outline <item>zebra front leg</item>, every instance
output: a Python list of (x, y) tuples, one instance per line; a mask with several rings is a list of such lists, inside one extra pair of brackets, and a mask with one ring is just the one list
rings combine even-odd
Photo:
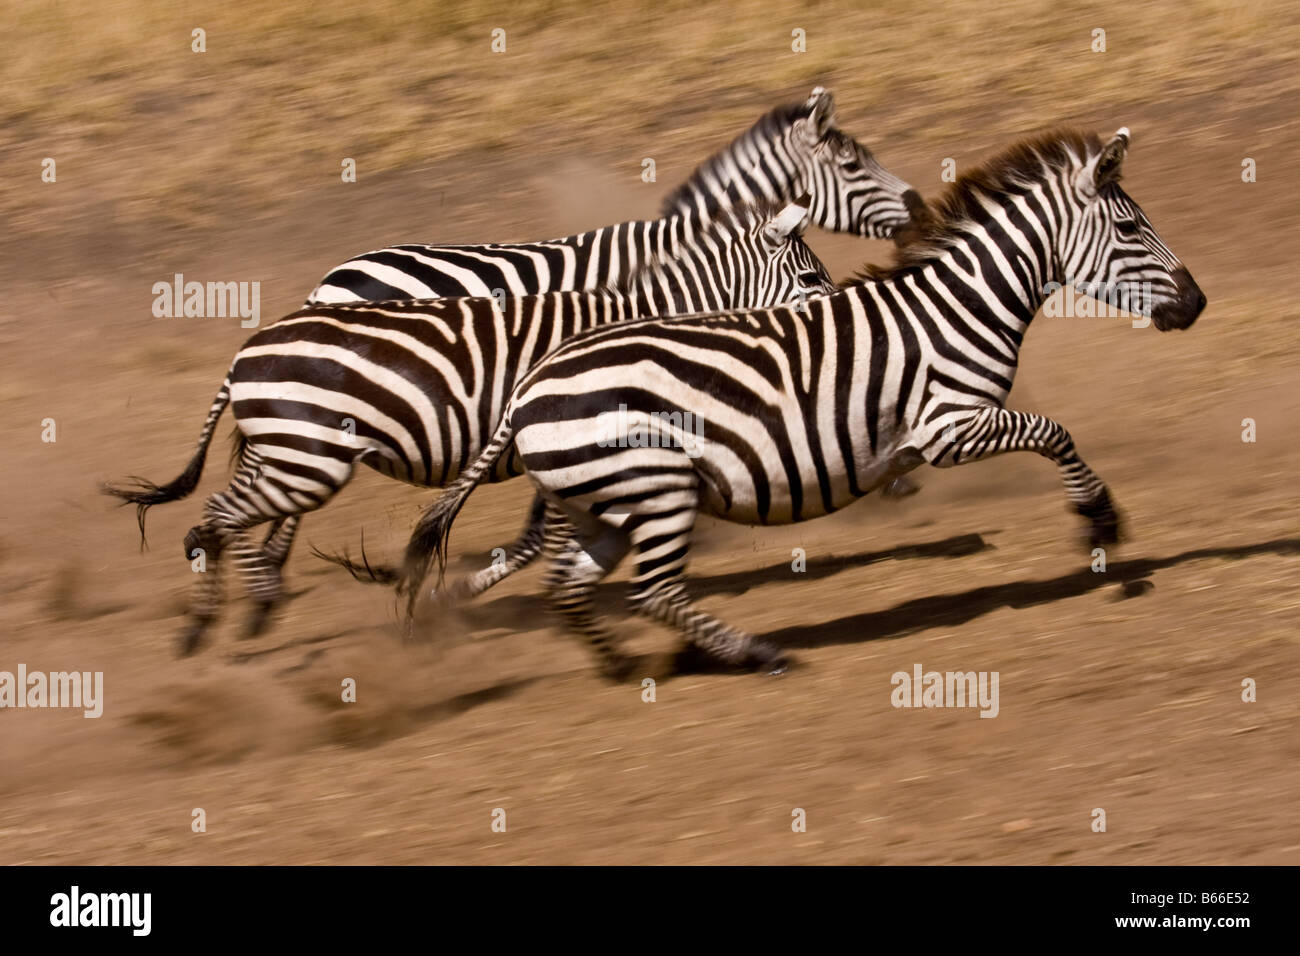
[(525, 527), (517, 539), (506, 551), (504, 559), (495, 562), (489, 567), (457, 581), (444, 590), (443, 596), (452, 603), (471, 599), (478, 596), (518, 570), (530, 564), (542, 551), (547, 507), (544, 499), (538, 494), (534, 499)]
[(1053, 420), (1039, 415), (986, 406), (969, 410), (957, 416), (947, 413), (935, 420), (934, 433), (922, 451), (931, 465), (948, 467), (1015, 451), (1033, 451), (1056, 462), (1073, 509), (1088, 521), (1087, 544), (1091, 549), (1120, 541), (1122, 522), (1106, 486), (1078, 454), (1068, 430)]

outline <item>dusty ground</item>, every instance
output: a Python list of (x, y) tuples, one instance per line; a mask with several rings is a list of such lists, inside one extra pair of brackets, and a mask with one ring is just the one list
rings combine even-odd
[[(247, 209), (203, 231), (120, 216), (111, 193), (85, 202), (66, 229), (4, 234), (0, 401), (5, 466), (0, 481), (0, 670), (103, 670), (108, 696), (101, 720), (63, 711), (0, 711), (0, 862), (155, 863), (952, 863), (1300, 863), (1300, 822), (1294, 813), (1300, 708), (1300, 524), (1297, 520), (1296, 241), (1300, 139), (1293, 108), (1256, 72), (1231, 91), (1188, 82), (1171, 99), (1078, 100), (1065, 115), (1096, 128), (1134, 127), (1125, 185), (1198, 278), (1211, 306), (1186, 334), (1131, 329), (1125, 320), (1038, 319), (1011, 402), (1067, 424), (1124, 509), (1130, 534), (1101, 575), (1091, 572), (1051, 465), (1028, 455), (918, 476), (924, 491), (903, 503), (867, 501), (831, 519), (781, 530), (702, 525), (693, 575), (711, 611), (793, 648), (800, 665), (782, 678), (671, 673), (672, 637), (639, 621), (620, 623), (658, 681), (656, 702), (597, 678), (585, 653), (539, 607), (537, 571), (521, 574), (452, 618), (425, 618), (426, 644), (399, 644), (391, 598), (313, 559), (306, 545), (355, 548), (363, 526), (371, 553), (394, 555), (426, 495), (366, 474), (324, 512), (309, 517), (288, 570), (293, 598), (269, 636), (236, 640), (246, 607), (238, 591), (212, 647), (191, 661), (170, 656), (190, 573), (178, 547), (201, 497), (153, 510), (147, 551), (140, 553), (132, 515), (95, 494), (96, 481), (133, 473), (168, 480), (182, 468), (229, 357), (247, 334), (229, 319), (153, 319), (151, 284), (167, 277), (261, 280), (267, 320), (293, 307), (328, 267), (352, 253), (387, 241), (510, 238), (555, 234), (654, 211), (659, 197), (711, 144), (661, 161), (659, 185), (642, 185), (614, 154), (554, 151), (544, 162), (486, 150), (342, 186), (301, 187), (270, 214)], [(937, 132), (918, 125), (884, 142), (860, 114), (841, 117), (896, 172), (933, 195), (943, 156), (973, 160), (1020, 131), (984, 99)], [(1001, 714), (891, 708), (891, 673), (924, 669), (999, 671)], [(478, 492), (454, 531), (455, 572), (469, 571), (516, 532), (530, 488), (519, 482)], [(887, 247), (816, 234), (811, 241), (841, 275)], [(224, 442), (212, 454), (200, 493), (225, 483)], [(1259, 161), (1259, 182), (1240, 182), (1242, 157)], [(752, 103), (754, 114), (799, 89), (791, 86)], [(1258, 681), (1258, 702), (1241, 702), (1242, 679)], [(57, 420), (57, 442), (39, 441), (45, 417)], [(790, 570), (794, 547), (807, 549), (807, 572)], [(346, 677), (358, 683), (356, 704), (339, 701)], [(193, 808), (206, 811), (207, 833), (191, 833)], [(807, 811), (807, 833), (791, 832), (793, 809)], [(1242, 443), (1242, 419), (1255, 419), (1258, 441)], [(1107, 811), (1107, 832), (1091, 831), (1093, 808)], [(492, 832), (493, 809), (506, 810), (507, 832)]]

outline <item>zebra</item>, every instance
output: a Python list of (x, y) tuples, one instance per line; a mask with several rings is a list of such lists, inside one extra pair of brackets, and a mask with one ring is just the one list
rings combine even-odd
[(513, 296), (614, 286), (653, 258), (671, 257), (721, 209), (754, 200), (788, 201), (806, 192), (812, 194), (811, 221), (821, 228), (873, 238), (893, 238), (924, 205), (918, 193), (882, 166), (867, 148), (836, 127), (832, 93), (818, 86), (805, 101), (780, 106), (759, 119), (750, 129), (698, 167), (689, 179), (665, 199), (659, 220), (625, 222), (581, 234), (542, 242), (471, 245), (398, 245), (363, 254), (331, 270), (307, 298), (307, 304), (422, 298), (504, 295)]
[[(1190, 327), (1206, 304), (1201, 289), (1118, 182), (1130, 135), (1123, 127), (1105, 144), (1098, 135), (1063, 129), (1023, 140), (956, 180), (891, 269), (869, 271), (831, 295), (810, 299), (803, 310), (781, 307), (642, 321), (580, 335), (550, 355), (520, 380), (486, 449), (416, 522), (398, 592), (408, 592), (407, 620), (435, 557), (441, 577), (451, 525), (471, 490), (510, 453), (546, 501), (547, 600), (590, 645), (606, 674), (619, 678), (631, 665), (592, 611), (593, 589), (629, 551), (636, 561), (629, 600), (633, 612), (682, 632), (689, 644), (724, 664), (783, 670), (788, 660), (780, 647), (728, 626), (695, 607), (684, 576), (693, 526), (700, 511), (737, 523), (776, 524), (808, 520), (837, 510), (922, 463), (945, 468), (1013, 451), (1034, 451), (1056, 462), (1073, 509), (1086, 520), (1090, 548), (1118, 541), (1121, 523), (1107, 487), (1078, 454), (1068, 430), (1048, 417), (1005, 409), (1028, 324), (1051, 292), (1067, 283), (1092, 296), (1142, 292), (1128, 307), (1163, 331)], [(682, 427), (688, 414), (704, 429)]]
[[(877, 161), (869, 149), (837, 127), (833, 94), (818, 85), (806, 100), (775, 107), (724, 149), (714, 154), (665, 200), (660, 220), (626, 222), (583, 234), (536, 243), (436, 246), (398, 245), (362, 255), (331, 270), (308, 297), (306, 305), (395, 299), (501, 295), (518, 296), (565, 290), (616, 287), (643, 264), (675, 256), (721, 211), (741, 202), (811, 195), (810, 220), (821, 228), (869, 237), (900, 239), (925, 205), (919, 194)], [(524, 535), (503, 561), (459, 585), (448, 597), (473, 597), (526, 562), (540, 543), (540, 510), (531, 515)], [(282, 564), (291, 549), (298, 522), (293, 518), (267, 544), (268, 558)], [(902, 476), (883, 493), (898, 499), (914, 493), (918, 487)], [(775, 300), (754, 300), (746, 304), (772, 304)], [(520, 551), (526, 537), (532, 546)], [(345, 559), (337, 562), (356, 572)]]
[[(765, 201), (719, 212), (676, 257), (639, 271), (624, 290), (568, 291), (510, 299), (464, 298), (314, 306), (302, 309), (255, 333), (236, 355), (205, 420), (195, 454), (180, 477), (163, 487), (136, 477), (133, 484), (104, 486), (104, 492), (136, 505), (142, 537), (147, 508), (188, 495), (196, 487), (218, 419), (229, 403), (239, 432), (235, 473), (226, 489), (207, 498), (202, 521), (185, 536), (184, 549), (188, 560), (203, 552), (207, 570), (199, 579), (178, 648), (183, 656), (195, 652), (221, 606), (218, 559), (229, 550), (255, 604), (245, 635), (260, 634), (282, 594), (281, 571), (302, 513), (324, 506), (350, 479), (358, 462), (419, 487), (443, 486), (480, 451), (518, 377), (567, 337), (598, 325), (663, 314), (677, 314), (806, 299), (835, 289), (824, 267), (802, 239), (812, 201), (805, 196), (781, 209)], [(509, 555), (520, 567), (536, 553), (542, 511), (534, 509), (532, 525)], [(267, 520), (273, 523), (261, 548), (249, 540), (248, 529)], [(489, 584), (502, 575), (493, 568)]]

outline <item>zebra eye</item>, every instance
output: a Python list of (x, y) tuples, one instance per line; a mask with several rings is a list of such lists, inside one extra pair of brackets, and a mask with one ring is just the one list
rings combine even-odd
[(1140, 233), (1140, 228), (1134, 219), (1122, 219), (1116, 221), (1115, 225), (1116, 229), (1120, 235), (1126, 238), (1136, 238)]
[(804, 284), (809, 285), (818, 285), (821, 281), (820, 277), (815, 272), (807, 271), (809, 272), (804, 272), (799, 275), (799, 281)]

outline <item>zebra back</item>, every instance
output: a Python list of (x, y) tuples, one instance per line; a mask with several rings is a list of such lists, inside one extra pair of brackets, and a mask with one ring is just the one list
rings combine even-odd
[(620, 283), (653, 259), (677, 257), (693, 236), (727, 208), (760, 201), (781, 202), (810, 194), (810, 221), (823, 229), (889, 238), (910, 222), (911, 211), (920, 208), (920, 199), (909, 186), (878, 163), (867, 148), (836, 127), (832, 94), (818, 86), (806, 100), (773, 109), (739, 137), (704, 163), (665, 201), (662, 219), (624, 222), (580, 234), (538, 242), (453, 245), (397, 245), (365, 253), (331, 270), (307, 298), (307, 305), (406, 298), (517, 296), (553, 291), (589, 289)]
[[(281, 447), (320, 478), (313, 494), (328, 497), (346, 480), (358, 459), (393, 477), (419, 485), (440, 485), (452, 478), (479, 449), (519, 377), (568, 338), (590, 328), (693, 308), (703, 302), (725, 309), (769, 302), (794, 290), (796, 298), (816, 298), (834, 287), (800, 235), (808, 210), (797, 203), (779, 209), (766, 205), (731, 212), (713, 223), (693, 241), (686, 256), (646, 267), (625, 290), (564, 291), (516, 298), (458, 298), (308, 306), (253, 335), (236, 358), (230, 377), (235, 414), (243, 431), (265, 461), (274, 461)], [(345, 436), (343, 422), (352, 421), (353, 433)], [(303, 435), (311, 435), (311, 450), (304, 449)]]
[[(899, 263), (804, 304), (649, 319), (591, 332), (568, 341), (522, 378), (504, 413), (520, 448), (546, 449), (552, 421), (564, 421), (563, 451), (545, 461), (559, 475), (568, 467), (585, 482), (608, 467), (611, 487), (642, 464), (635, 453), (591, 458), (590, 448), (619, 446), (604, 429), (616, 411), (629, 415), (618, 428), (638, 429), (665, 412), (704, 423), (704, 447), (716, 450), (689, 463), (690, 473), (710, 476), (719, 497), (711, 506), (735, 520), (798, 521), (837, 509), (922, 460), (946, 466), (1023, 439), (1048, 448), (1049, 431), (999, 431), (1027, 325), (1053, 292), (1081, 289), (1097, 299), (1115, 287), (1143, 286), (1125, 301), (1161, 329), (1186, 328), (1206, 303), (1191, 276), (1117, 181), (1128, 132), (1123, 129), (1107, 144), (1095, 136), (1060, 130), (1018, 143), (959, 180), (945, 196), (916, 243), (899, 250)], [(643, 457), (663, 456), (657, 445)]]

